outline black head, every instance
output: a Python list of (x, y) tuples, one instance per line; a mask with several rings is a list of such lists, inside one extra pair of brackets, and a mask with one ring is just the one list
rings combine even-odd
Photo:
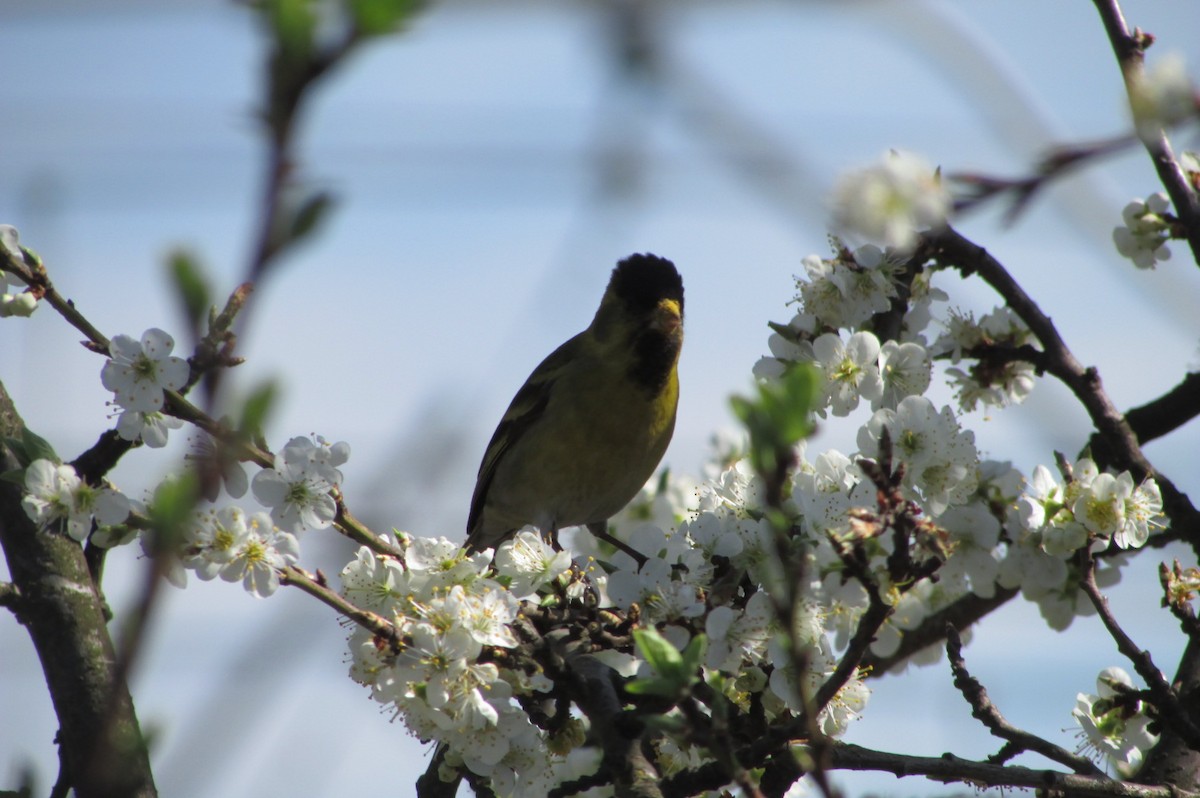
[(672, 261), (650, 254), (634, 254), (618, 262), (612, 273), (608, 289), (631, 308), (648, 313), (654, 310), (662, 299), (673, 299), (678, 303), (681, 319), (683, 315), (683, 286), (681, 278)]

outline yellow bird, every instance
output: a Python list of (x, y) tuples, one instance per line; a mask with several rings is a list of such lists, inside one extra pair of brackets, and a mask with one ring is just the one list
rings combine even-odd
[(677, 366), (683, 338), (683, 284), (671, 261), (649, 254), (635, 254), (617, 263), (592, 323), (545, 358), (520, 388), (499, 424), (482, 459), (468, 519), (466, 548), (473, 551), (496, 547), (528, 523), (555, 539), (558, 529), (582, 524), (607, 540), (606, 521), (635, 497), (657, 467), (673, 434), (679, 393)]

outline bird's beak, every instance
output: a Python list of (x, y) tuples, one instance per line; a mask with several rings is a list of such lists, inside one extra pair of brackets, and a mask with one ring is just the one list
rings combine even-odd
[(650, 324), (651, 328), (666, 335), (673, 335), (678, 333), (682, 326), (682, 316), (679, 301), (672, 299), (661, 299), (655, 309)]

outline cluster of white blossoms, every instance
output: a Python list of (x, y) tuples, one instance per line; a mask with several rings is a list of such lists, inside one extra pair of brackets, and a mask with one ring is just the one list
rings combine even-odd
[(344, 442), (331, 444), (318, 436), (316, 443), (308, 437), (299, 436), (291, 439), (276, 456), (274, 468), (263, 469), (256, 474), (251, 483), (252, 492), (259, 502), (270, 509), (271, 518), (284, 530), (295, 532), (305, 528), (316, 530), (329, 528), (336, 516), (337, 506), (331, 491), (341, 486), (343, 476), (338, 467), (348, 460), (351, 448)]
[(393, 707), (414, 735), (447, 745), (446, 766), (462, 766), (487, 779), (498, 796), (544, 796), (553, 784), (574, 776), (569, 758), (549, 753), (546, 732), (534, 725), (516, 698), (550, 690), (551, 684), (543, 675), (501, 668), (488, 656), (489, 650), (514, 648), (519, 643), (512, 626), (522, 606), (516, 594), (536, 591), (558, 580), (570, 567), (570, 556), (549, 548), (536, 533), (525, 530), (493, 551), (466, 554), (456, 542), (403, 535), (394, 544), (403, 554), (403, 561), (362, 548), (341, 573), (342, 595), (358, 607), (375, 613), (391, 623), (405, 643), (397, 652), (360, 626), (350, 635), (351, 679), (370, 687), (375, 700)]
[(1013, 506), (1010, 518), (1014, 526), (1029, 536), (1036, 536), (1039, 547), (1048, 554), (1065, 558), (1088, 543), (1096, 551), (1107, 549), (1110, 542), (1123, 550), (1144, 546), (1153, 530), (1162, 526), (1162, 501), (1159, 487), (1150, 478), (1136, 486), (1129, 472), (1101, 473), (1092, 460), (1084, 458), (1076, 462), (1071, 470), (1071, 478), (1064, 484), (1057, 483), (1047, 467), (1036, 467), (1027, 489)]
[(198, 510), (191, 524), (187, 526), (177, 568), (169, 573), (170, 580), (179, 586), (186, 584), (186, 571), (194, 571), (203, 581), (219, 576), (227, 581), (240, 581), (248, 592), (259, 597), (271, 595), (279, 586), (279, 570), (299, 562), (298, 534), (306, 529), (321, 530), (331, 526), (338, 510), (332, 491), (340, 487), (343, 477), (338, 467), (348, 461), (350, 450), (346, 442), (330, 443), (318, 435), (315, 441), (307, 437), (292, 437), (276, 456), (274, 468), (261, 469), (251, 483), (254, 496), (269, 512), (248, 512), (236, 506)]
[[(980, 405), (1000, 408), (1025, 401), (1034, 385), (1034, 366), (1015, 355), (1032, 340), (1028, 328), (1006, 307), (999, 307), (977, 320), (969, 313), (948, 310), (941, 334), (930, 344), (923, 333), (933, 320), (933, 302), (947, 299), (945, 292), (930, 286), (926, 275), (920, 274), (913, 280), (909, 311), (905, 314), (898, 339), (881, 342), (871, 330), (853, 330), (888, 303), (881, 300), (866, 314), (860, 297), (844, 293), (832, 281), (808, 268), (809, 280), (799, 281), (797, 299), (803, 308), (786, 327), (777, 327), (767, 342), (772, 355), (761, 358), (753, 370), (759, 379), (777, 378), (791, 363), (806, 362), (815, 364), (824, 377), (822, 398), (817, 409), (818, 415), (848, 416), (865, 400), (873, 410), (896, 409), (905, 398), (923, 395), (931, 384), (934, 359), (944, 359), (955, 365), (943, 369), (947, 381), (955, 390), (960, 410), (971, 412)], [(852, 256), (844, 253), (829, 264), (859, 263), (861, 249)], [(979, 359), (970, 369), (960, 365), (966, 357)], [(839, 324), (840, 319), (859, 319), (853, 324)], [(887, 258), (866, 261), (887, 265)]]
[[(1111, 544), (1122, 550), (1143, 547), (1152, 533), (1165, 527), (1160, 489), (1151, 478), (1136, 485), (1128, 472), (1100, 473), (1093, 461), (1085, 458), (1073, 464), (1071, 478), (1060, 485), (1046, 466), (1037, 466), (1020, 495), (1009, 505), (1006, 528), (1009, 539), (1007, 555), (1002, 563), (998, 579), (1004, 587), (1019, 588), (1027, 599), (1036, 602), (1051, 628), (1066, 629), (1077, 615), (1091, 615), (1095, 610), (1078, 587), (1078, 574), (1071, 561), (1073, 553), (1087, 545), (1095, 552), (1107, 550)], [(1122, 558), (1110, 556), (1097, 573), (1097, 582), (1103, 587), (1117, 582)]]
[[(654, 628), (680, 650), (701, 633), (709, 639), (703, 674), (742, 709), (753, 699), (771, 719), (801, 712), (800, 685), (811, 692), (835, 671), (837, 660), (833, 642), (823, 626), (824, 609), (810, 602), (808, 620), (792, 639), (806, 648), (802, 659), (793, 658), (764, 585), (781, 577), (769, 525), (761, 517), (757, 479), (740, 460), (690, 496), (666, 482), (644, 492), (610, 529), (645, 557), (642, 562), (620, 551), (601, 555), (584, 529), (562, 536), (573, 544), (577, 569), (571, 575), (572, 554), (554, 550), (530, 527), (492, 551), (468, 554), (449, 541), (402, 536), (396, 544), (403, 557), (381, 555), (364, 547), (342, 573), (342, 595), (356, 606), (388, 619), (404, 642), (398, 647), (360, 628), (350, 635), (351, 678), (370, 687), (375, 699), (394, 708), (414, 735), (447, 745), (446, 764), (483, 776), (499, 796), (540, 796), (559, 783), (587, 775), (600, 765), (600, 751), (584, 747), (586, 718), (576, 718), (552, 741), (523, 708), (552, 686), (542, 674), (498, 665), (519, 640), (514, 624), (524, 605), (594, 601), (601, 608), (629, 611), (636, 603), (640, 625)], [(864, 708), (869, 692), (856, 674), (818, 717), (825, 733), (840, 736)], [(705, 749), (675, 738), (657, 741), (664, 771), (712, 759)], [(650, 676), (650, 666), (634, 648), (604, 652), (604, 662), (625, 677)], [(808, 663), (805, 674), (794, 673), (796, 661)]]
[(1143, 703), (1129, 694), (1136, 689), (1130, 676), (1120, 667), (1110, 667), (1100, 672), (1096, 680), (1097, 694), (1078, 693), (1072, 714), (1080, 728), (1079, 735), (1082, 741), (1078, 751), (1091, 753), (1098, 758), (1102, 757), (1124, 779), (1138, 772), (1147, 751), (1157, 743), (1158, 735), (1150, 731), (1151, 719), (1146, 715)]
[[(1076, 615), (1092, 612), (1070, 555), (1085, 544), (1097, 550), (1137, 548), (1164, 523), (1159, 489), (1151, 479), (1137, 486), (1128, 472), (1101, 475), (1092, 461), (1079, 461), (1066, 485), (1054, 485), (1047, 469), (1039, 468), (1029, 482), (1008, 463), (980, 460), (971, 430), (964, 429), (953, 408), (936, 406), (925, 394), (931, 384), (934, 362), (949, 361), (941, 376), (955, 389), (960, 411), (969, 412), (980, 406), (1000, 408), (1022, 402), (1032, 390), (1036, 371), (1021, 355), (1034, 359), (1033, 336), (1017, 314), (1002, 306), (977, 319), (970, 312), (948, 311), (933, 344), (924, 335), (946, 293), (930, 286), (926, 271), (911, 278), (910, 308), (896, 329), (897, 339), (881, 342), (868, 325), (874, 315), (892, 306), (900, 270), (889, 255), (866, 248), (850, 254), (836, 241), (833, 260), (806, 259), (807, 278), (798, 283), (799, 312), (787, 326), (777, 326), (768, 343), (771, 354), (755, 365), (758, 378), (772, 380), (796, 363), (812, 363), (825, 379), (816, 410), (819, 415), (850, 416), (868, 405), (871, 412), (857, 431), (857, 453), (825, 452), (809, 463), (801, 454), (791, 496), (796, 523), (807, 535), (814, 564), (812, 590), (828, 630), (843, 645), (867, 605), (867, 592), (854, 580), (845, 580), (840, 556), (828, 540), (861, 540), (865, 528), (858, 518), (874, 509), (876, 490), (856, 464), (862, 458), (879, 461), (887, 439), (894, 469), (903, 467), (902, 491), (929, 522), (927, 550), (944, 560), (935, 581), (924, 579), (902, 592), (887, 584), (886, 561), (893, 543), (888, 535), (866, 541), (871, 571), (896, 608), (871, 648), (879, 657), (897, 652), (905, 633), (968, 592), (991, 598), (998, 586), (1021, 589), (1055, 628), (1065, 628)], [(1120, 557), (1105, 556), (1098, 567), (1097, 581), (1104, 586), (1119, 578)]]
[(185, 359), (171, 355), (175, 340), (163, 330), (151, 328), (138, 340), (126, 335), (116, 335), (111, 339), (109, 349), (110, 357), (101, 369), (101, 379), (104, 387), (114, 393), (113, 404), (121, 408), (116, 430), (122, 439), (132, 441), (141, 440), (149, 447), (165, 446), (169, 429), (181, 427), (181, 421), (162, 412), (166, 390), (180, 390), (190, 377), (190, 367)]
[[(219, 576), (226, 581), (241, 582), (250, 594), (267, 597), (278, 589), (280, 570), (299, 562), (299, 546), (295, 533), (307, 528), (320, 529), (331, 525), (337, 506), (330, 492), (340, 484), (342, 476), (336, 467), (347, 460), (350, 451), (346, 443), (330, 444), (322, 439), (293, 438), (278, 455), (276, 469), (263, 469), (255, 481), (255, 493), (270, 512), (248, 512), (237, 506), (198, 508), (191, 522), (184, 526), (178, 557), (168, 563), (167, 579), (181, 588), (186, 585), (188, 571), (194, 571), (203, 581)], [(123, 525), (134, 508), (144, 515), (146, 509), (110, 487), (93, 487), (82, 481), (72, 466), (38, 458), (25, 469), (25, 495), (22, 502), (27, 515), (43, 530), (60, 521), (68, 535), (82, 543), (88, 539), (105, 548), (128, 543), (140, 537), (137, 525)]]
[[(708, 674), (723, 673), (727, 697), (744, 710), (754, 698), (771, 719), (801, 710), (799, 687), (803, 684), (811, 693), (833, 672), (838, 661), (835, 652), (845, 641), (834, 642), (827, 632), (830, 606), (807, 601), (805, 620), (792, 636), (782, 634), (768, 590), (778, 589), (785, 576), (771, 525), (765, 519), (761, 481), (741, 458), (697, 489), (695, 501), (675, 505), (675, 518), (684, 518), (671, 529), (637, 520), (616, 525), (616, 533), (647, 558), (641, 563), (620, 552), (611, 556), (610, 574), (603, 583), (608, 600), (621, 610), (638, 605), (643, 621), (654, 624), (664, 636), (682, 650), (696, 632), (704, 632), (709, 640), (705, 664)], [(870, 692), (856, 673), (821, 712), (818, 720), (825, 733), (839, 737), (864, 708)], [(790, 645), (801, 645), (808, 671), (796, 674)], [(690, 756), (704, 756), (703, 752), (682, 750)], [(629, 671), (645, 667), (632, 662)]]
[(1158, 191), (1143, 200), (1135, 199), (1129, 202), (1122, 211), (1123, 224), (1114, 228), (1112, 235), (1114, 244), (1119, 254), (1131, 260), (1139, 269), (1152, 269), (1160, 261), (1167, 261), (1171, 255), (1167, 242), (1170, 238), (1170, 223), (1166, 217), (1170, 206), (1167, 194)]
[[(955, 390), (959, 406), (963, 411), (972, 412), (979, 404), (999, 408), (1023, 402), (1033, 390), (1035, 371), (1033, 365), (1027, 361), (1011, 356), (1017, 349), (1032, 343), (1032, 334), (1024, 323), (1008, 306), (999, 306), (976, 321), (971, 314), (950, 310), (942, 335), (931, 346), (933, 357), (947, 356), (954, 365), (944, 370), (948, 381)], [(964, 357), (985, 347), (984, 357), (967, 371), (958, 365)], [(989, 349), (997, 355), (989, 356), (985, 350)]]
[[(246, 590), (254, 595), (263, 597), (271, 595), (279, 586), (278, 570), (299, 562), (299, 545), (295, 536), (278, 528), (268, 514), (260, 512), (249, 515), (240, 507), (231, 506), (200, 512), (194, 522), (186, 527), (179, 560), (182, 567), (195, 572), (204, 581), (218, 576), (229, 582), (241, 582)], [(173, 582), (179, 584), (185, 580), (183, 572), (177, 569), (171, 576)]]
[(119, 524), (126, 520), (131, 508), (130, 502), (123, 494), (106, 487), (93, 487), (82, 480), (70, 464), (58, 464), (46, 459), (39, 459), (32, 462), (25, 471), (25, 494), (22, 499), (22, 505), (28, 517), (43, 530), (60, 521), (69, 536), (81, 542), (87, 539), (94, 522), (104, 525)]
[[(267, 596), (279, 587), (279, 570), (298, 562), (297, 531), (329, 528), (338, 509), (333, 494), (343, 481), (339, 467), (349, 458), (349, 446), (343, 442), (331, 444), (321, 438), (294, 437), (276, 456), (274, 468), (261, 469), (253, 481), (254, 496), (270, 511), (249, 513), (238, 507), (198, 509), (194, 520), (185, 530), (179, 556), (168, 571), (168, 579), (183, 587), (189, 569), (205, 580), (219, 576), (228, 581), (240, 581), (252, 595)], [(191, 373), (187, 360), (171, 355), (175, 341), (166, 332), (152, 327), (138, 341), (126, 335), (113, 336), (101, 375), (102, 384), (115, 395), (111, 402), (121, 409), (116, 431), (124, 440), (140, 440), (152, 447), (165, 446), (168, 429), (180, 427), (183, 422), (164, 414), (165, 392), (183, 389)], [(123, 526), (136, 504), (112, 488), (91, 486), (81, 480), (72, 466), (38, 458), (26, 468), (23, 506), (28, 516), (43, 529), (60, 520), (68, 535), (82, 543), (88, 539), (105, 548), (127, 543), (139, 537), (137, 525)], [(245, 491), (245, 477), (239, 464), (229, 466), (234, 478), (225, 480), (231, 496), (240, 497)], [(146, 509), (136, 503), (139, 514)]]
[(883, 250), (870, 243), (850, 252), (836, 239), (831, 239), (836, 256), (825, 260), (816, 255), (807, 256), (803, 262), (808, 280), (798, 286), (806, 313), (823, 324), (835, 328), (850, 328), (865, 322), (873, 315), (887, 310), (897, 294), (896, 276), (903, 265), (902, 259), (886, 257)]

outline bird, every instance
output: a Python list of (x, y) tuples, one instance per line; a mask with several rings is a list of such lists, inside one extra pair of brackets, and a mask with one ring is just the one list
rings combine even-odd
[(558, 529), (584, 525), (599, 537), (626, 548), (607, 534), (607, 521), (637, 495), (657, 467), (674, 433), (679, 395), (678, 363), (683, 339), (684, 296), (682, 279), (673, 262), (652, 254), (634, 254), (617, 262), (590, 326), (558, 347), (533, 370), (506, 410), (483, 455), (469, 511), (465, 549), (474, 552), (497, 547), (527, 525), (534, 525), (557, 546)]
[[(558, 529), (585, 524), (593, 534), (642, 560), (641, 555), (607, 533), (607, 520), (635, 497), (657, 467), (673, 435), (679, 396), (678, 363), (683, 337), (684, 285), (672, 261), (650, 254), (634, 254), (618, 262), (611, 275), (599, 307), (589, 326), (553, 351), (533, 371), (515, 395), (483, 454), (469, 511), (465, 549), (472, 553), (495, 548), (527, 525), (534, 525), (556, 545)], [(454, 798), (463, 775), (443, 782), (440, 771), (448, 749), (439, 744), (424, 775), (417, 781), (420, 798)]]

